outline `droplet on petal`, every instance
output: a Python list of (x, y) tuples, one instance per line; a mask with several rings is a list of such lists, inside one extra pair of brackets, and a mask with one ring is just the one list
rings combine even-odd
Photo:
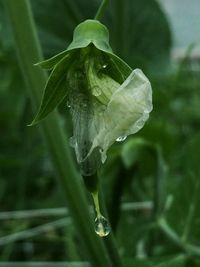
[(126, 140), (127, 136), (121, 136), (117, 138), (116, 141), (118, 142), (122, 142)]

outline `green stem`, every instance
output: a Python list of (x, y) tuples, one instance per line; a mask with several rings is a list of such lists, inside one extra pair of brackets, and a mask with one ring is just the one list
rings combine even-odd
[[(113, 3), (113, 27), (114, 25), (113, 34), (114, 38), (115, 52), (123, 57), (124, 57), (124, 43), (126, 43), (125, 32), (125, 10), (126, 1), (122, 0), (114, 0)], [(129, 12), (126, 13), (126, 14), (127, 15)]]
[[(62, 187), (73, 219), (76, 227), (82, 236), (82, 238), (93, 266), (112, 266), (109, 257), (101, 240), (94, 234), (93, 225), (89, 212), (88, 205), (80, 176), (78, 175), (73, 162), (70, 149), (66, 140), (66, 135), (61, 126), (58, 115), (55, 111), (41, 125), (44, 137), (54, 165), (55, 169), (57, 173), (57, 177)], [(30, 0), (5, 0), (5, 4), (10, 20), (16, 43), (16, 48), (19, 61), (27, 89), (29, 88), (33, 103), (35, 108), (38, 107), (41, 99), (41, 90), (45, 85), (47, 77), (46, 73), (32, 64), (42, 60), (42, 54), (37, 35), (29, 1)]]
[[(113, 234), (111, 229), (111, 233), (108, 236), (103, 239), (106, 247), (109, 254), (112, 259), (113, 266), (118, 267), (123, 267), (123, 264), (120, 257), (117, 249), (117, 245), (115, 241), (114, 235)], [(98, 196), (99, 194), (99, 200), (101, 204), (101, 209), (104, 216), (106, 216), (106, 218), (109, 218), (107, 210), (104, 199), (102, 190), (101, 183), (99, 183), (98, 192), (99, 190)]]
[(96, 211), (96, 216), (99, 217), (101, 215), (99, 203), (99, 198), (97, 190), (96, 192), (91, 193), (93, 198), (94, 204)]
[(164, 187), (164, 183), (166, 168), (165, 163), (163, 159), (162, 152), (160, 149), (160, 147), (156, 146), (152, 145), (154, 146), (150, 146), (150, 148), (155, 156), (156, 162), (156, 171), (154, 177), (154, 203), (153, 214), (154, 218), (152, 219), (156, 220), (159, 217), (161, 212), (162, 212), (164, 204), (164, 199), (165, 193), (163, 189)]
[(100, 20), (104, 14), (105, 12), (105, 10), (109, 2), (109, 0), (103, 0), (101, 3), (101, 4), (98, 10), (94, 19), (96, 20)]
[(182, 237), (183, 242), (186, 242), (189, 238), (191, 230), (192, 224), (193, 219), (195, 215), (195, 208), (198, 202), (199, 190), (199, 188), (200, 184), (198, 180), (197, 183), (195, 185), (195, 190), (192, 198), (191, 201), (189, 208), (188, 216), (186, 220), (184, 229)]

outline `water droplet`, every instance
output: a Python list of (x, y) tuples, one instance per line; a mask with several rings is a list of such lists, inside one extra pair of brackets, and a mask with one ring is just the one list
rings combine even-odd
[(92, 94), (97, 97), (101, 95), (101, 90), (99, 86), (94, 86), (92, 89)]
[(110, 233), (111, 229), (107, 219), (101, 215), (99, 215), (95, 220), (95, 231), (100, 237), (104, 237), (108, 235)]
[(126, 140), (127, 136), (121, 136), (117, 138), (116, 141), (119, 142), (124, 142), (122, 141)]
[(110, 233), (111, 229), (111, 228), (108, 221), (105, 217), (101, 215), (99, 204), (98, 192), (96, 191), (97, 192), (93, 192), (92, 195), (94, 202), (95, 207), (97, 216), (95, 220), (95, 231), (100, 237), (104, 237), (108, 235)]
[(67, 107), (70, 108), (71, 107), (70, 102), (71, 101), (67, 101)]
[(105, 64), (101, 67), (104, 69), (107, 67), (107, 64)]

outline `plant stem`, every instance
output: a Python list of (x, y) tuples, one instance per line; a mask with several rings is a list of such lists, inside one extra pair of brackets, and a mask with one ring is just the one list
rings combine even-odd
[(198, 204), (199, 189), (200, 183), (198, 180), (195, 184), (195, 188), (192, 199), (191, 198), (191, 203), (190, 203), (188, 215), (186, 220), (184, 229), (182, 237), (183, 242), (186, 242), (189, 238), (192, 226), (192, 222), (195, 215), (195, 208)]
[[(115, 50), (115, 52), (119, 55), (123, 57), (124, 57), (124, 50), (123, 48), (125, 43), (127, 42), (125, 38), (125, 9), (126, 1), (122, 0), (115, 0), (111, 3), (113, 3), (112, 10), (113, 8), (113, 27), (114, 27), (113, 31)], [(128, 12), (127, 13), (128, 15)]]
[(157, 219), (160, 215), (163, 209), (165, 196), (165, 192), (164, 191), (163, 192), (166, 169), (165, 163), (163, 158), (161, 148), (156, 145), (154, 146), (153, 144), (152, 148), (152, 152), (155, 156), (156, 162), (156, 171), (154, 177), (154, 190), (155, 188), (154, 195), (154, 207), (153, 212), (154, 220), (158, 220)]
[(96, 20), (100, 20), (101, 19), (105, 12), (105, 10), (109, 2), (109, 0), (103, 0), (101, 3), (101, 4), (98, 9), (98, 10), (94, 19)]
[[(41, 125), (44, 137), (56, 171), (58, 180), (62, 187), (73, 219), (76, 227), (79, 231), (81, 235), (91, 261), (92, 265), (100, 267), (104, 266), (108, 267), (112, 266), (108, 255), (102, 241), (98, 238), (94, 232), (93, 225), (88, 209), (88, 205), (81, 181), (80, 177), (77, 173), (71, 156), (71, 152), (68, 144), (66, 141), (66, 135), (61, 126), (58, 115), (55, 111)], [(45, 85), (47, 77), (46, 73), (32, 64), (42, 60), (42, 54), (32, 14), (29, 0), (5, 0), (5, 4), (10, 20), (16, 43), (16, 48), (19, 61), (27, 89), (30, 90), (34, 107), (39, 106), (41, 95), (41, 90)]]
[[(104, 237), (104, 242), (106, 247), (109, 254), (112, 259), (113, 266), (118, 267), (122, 267), (123, 265), (123, 264), (119, 255), (119, 254), (117, 250), (117, 246), (111, 229), (111, 233), (105, 238)], [(101, 183), (99, 183), (98, 191), (99, 193), (99, 200), (101, 204), (101, 210), (103, 215), (107, 217), (105, 218), (109, 218), (103, 195)]]

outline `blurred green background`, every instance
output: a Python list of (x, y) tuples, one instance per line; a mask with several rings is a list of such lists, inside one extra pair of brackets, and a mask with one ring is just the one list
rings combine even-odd
[[(126, 266), (157, 267), (200, 266), (200, 189), (199, 185), (200, 165), (200, 93), (200, 67), (198, 55), (192, 56), (194, 39), (189, 42), (185, 52), (171, 57), (174, 46), (174, 34), (169, 19), (157, 0), (112, 0), (102, 21), (110, 31), (110, 40), (113, 50), (133, 68), (142, 68), (152, 83), (154, 109), (147, 124), (138, 134), (129, 137), (122, 143), (116, 143), (109, 151), (108, 158), (101, 171), (101, 182), (111, 224), (121, 256)], [(33, 117), (30, 98), (22, 77), (15, 51), (15, 46), (8, 18), (4, 9), (3, 1), (0, 0), (0, 261), (87, 261), (87, 255), (82, 241), (66, 211), (62, 189), (56, 182), (54, 170), (39, 130), (41, 126), (27, 127)], [(96, 0), (56, 0), (31, 0), (35, 20), (45, 59), (65, 49), (71, 41), (74, 27), (83, 20), (93, 18), (100, 3)], [(61, 119), (68, 135), (72, 135), (71, 124), (65, 101), (60, 107)]]

